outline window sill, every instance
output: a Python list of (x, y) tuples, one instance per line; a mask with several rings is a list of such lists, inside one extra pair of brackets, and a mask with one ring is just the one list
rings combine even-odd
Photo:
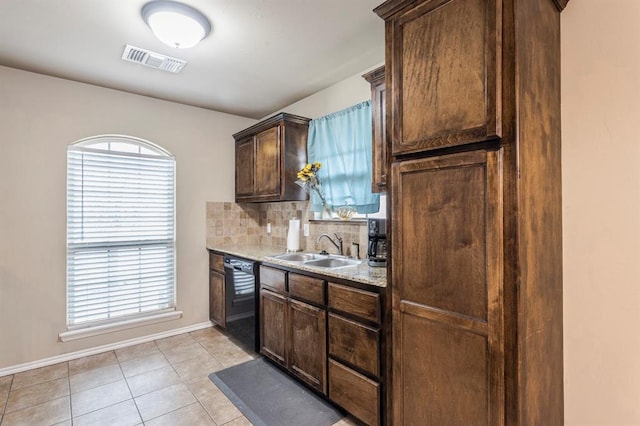
[(170, 312), (165, 312), (144, 317), (120, 321), (115, 323), (106, 324), (78, 329), (70, 330), (59, 333), (59, 341), (64, 342), (71, 341), (99, 335), (115, 332), (132, 328), (149, 325), (181, 318), (184, 312), (180, 311), (172, 311)]

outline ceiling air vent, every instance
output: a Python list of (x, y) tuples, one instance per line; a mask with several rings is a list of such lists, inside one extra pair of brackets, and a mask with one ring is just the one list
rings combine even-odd
[(186, 61), (179, 59), (170, 57), (159, 53), (136, 47), (130, 45), (126, 45), (122, 57), (123, 60), (141, 64), (153, 68), (159, 69), (173, 73), (179, 73), (187, 63)]

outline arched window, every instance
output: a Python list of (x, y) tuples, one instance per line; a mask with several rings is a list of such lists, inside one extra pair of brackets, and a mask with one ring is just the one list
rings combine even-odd
[(175, 159), (170, 153), (147, 141), (125, 136), (108, 135), (88, 138), (69, 145), (67, 152), (67, 322), (70, 329), (141, 317), (175, 309)]

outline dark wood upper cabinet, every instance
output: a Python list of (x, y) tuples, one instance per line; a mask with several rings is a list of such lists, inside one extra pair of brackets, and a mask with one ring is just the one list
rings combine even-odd
[[(394, 67), (391, 73), (387, 68), (387, 82), (391, 85), (393, 96), (390, 100), (393, 106), (390, 112), (391, 148), (394, 155), (406, 154), (481, 141), (502, 136), (500, 95), (501, 87), (500, 59), (502, 54), (500, 42), (501, 24), (495, 20), (501, 11), (498, 0), (433, 0), (416, 2), (389, 17), (387, 23), (388, 62)], [(406, 4), (410, 2), (395, 2)]]
[(236, 141), (236, 170), (235, 174), (236, 190), (236, 198), (248, 197), (252, 197), (255, 192), (254, 186), (255, 172), (255, 148), (254, 137), (249, 137)]
[(254, 187), (256, 196), (261, 197), (279, 197), (281, 192), (281, 185), (287, 184), (281, 181), (281, 163), (280, 159), (281, 143), (280, 132), (285, 130), (278, 126), (261, 132), (255, 136), (255, 156), (256, 162)]
[(361, 76), (370, 83), (371, 87), (372, 117), (372, 192), (386, 192), (387, 172), (388, 167), (386, 127), (386, 94), (385, 69), (383, 65)]
[(295, 183), (297, 171), (305, 165), (307, 160), (307, 153), (306, 149), (308, 129), (308, 123), (310, 119), (285, 113), (280, 113), (238, 133), (233, 136), (236, 142), (236, 202), (257, 202), (305, 200), (307, 196), (306, 192)]

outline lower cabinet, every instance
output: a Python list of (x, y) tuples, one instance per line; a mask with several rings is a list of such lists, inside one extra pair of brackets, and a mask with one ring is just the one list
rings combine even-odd
[(335, 283), (329, 281), (328, 286), (328, 364), (328, 397), (367, 425), (378, 425), (383, 423), (381, 411), (384, 373), (382, 363), (381, 320), (382, 316), (380, 294)]
[(326, 314), (326, 310), (290, 298), (289, 307), (290, 347), (289, 368), (296, 376), (320, 392), (326, 394)]
[(287, 349), (286, 345), (287, 325), (287, 298), (284, 296), (269, 290), (262, 288), (260, 291), (260, 325), (261, 353), (282, 366), (287, 366)]
[[(323, 281), (268, 267), (261, 266), (260, 311), (261, 353), (265, 356), (286, 368), (298, 378), (322, 393), (326, 395), (326, 309), (293, 298), (289, 292), (288, 282), (301, 282), (308, 286), (323, 286)], [(320, 294), (316, 291), (309, 291), (309, 294)]]
[(264, 265), (260, 268), (260, 312), (261, 354), (284, 367), (293, 375), (368, 425), (378, 425), (383, 423), (381, 410), (384, 388), (383, 382), (381, 312), (382, 304), (378, 293), (331, 282), (327, 279), (313, 277)]
[(209, 256), (210, 260), (209, 263), (210, 267), (209, 272), (209, 316), (210, 320), (220, 327), (225, 328), (226, 324), (225, 303), (225, 278), (223, 262), (223, 256), (216, 253), (210, 252)]
[(330, 399), (351, 413), (360, 420), (369, 425), (376, 425), (380, 424), (380, 414), (379, 405), (381, 397), (380, 392), (381, 386), (379, 382), (375, 381), (336, 361), (329, 359), (329, 395)]
[(380, 346), (379, 329), (331, 313), (328, 320), (329, 336), (329, 354), (333, 357), (354, 366), (369, 374), (380, 377), (380, 363), (379, 350)]

